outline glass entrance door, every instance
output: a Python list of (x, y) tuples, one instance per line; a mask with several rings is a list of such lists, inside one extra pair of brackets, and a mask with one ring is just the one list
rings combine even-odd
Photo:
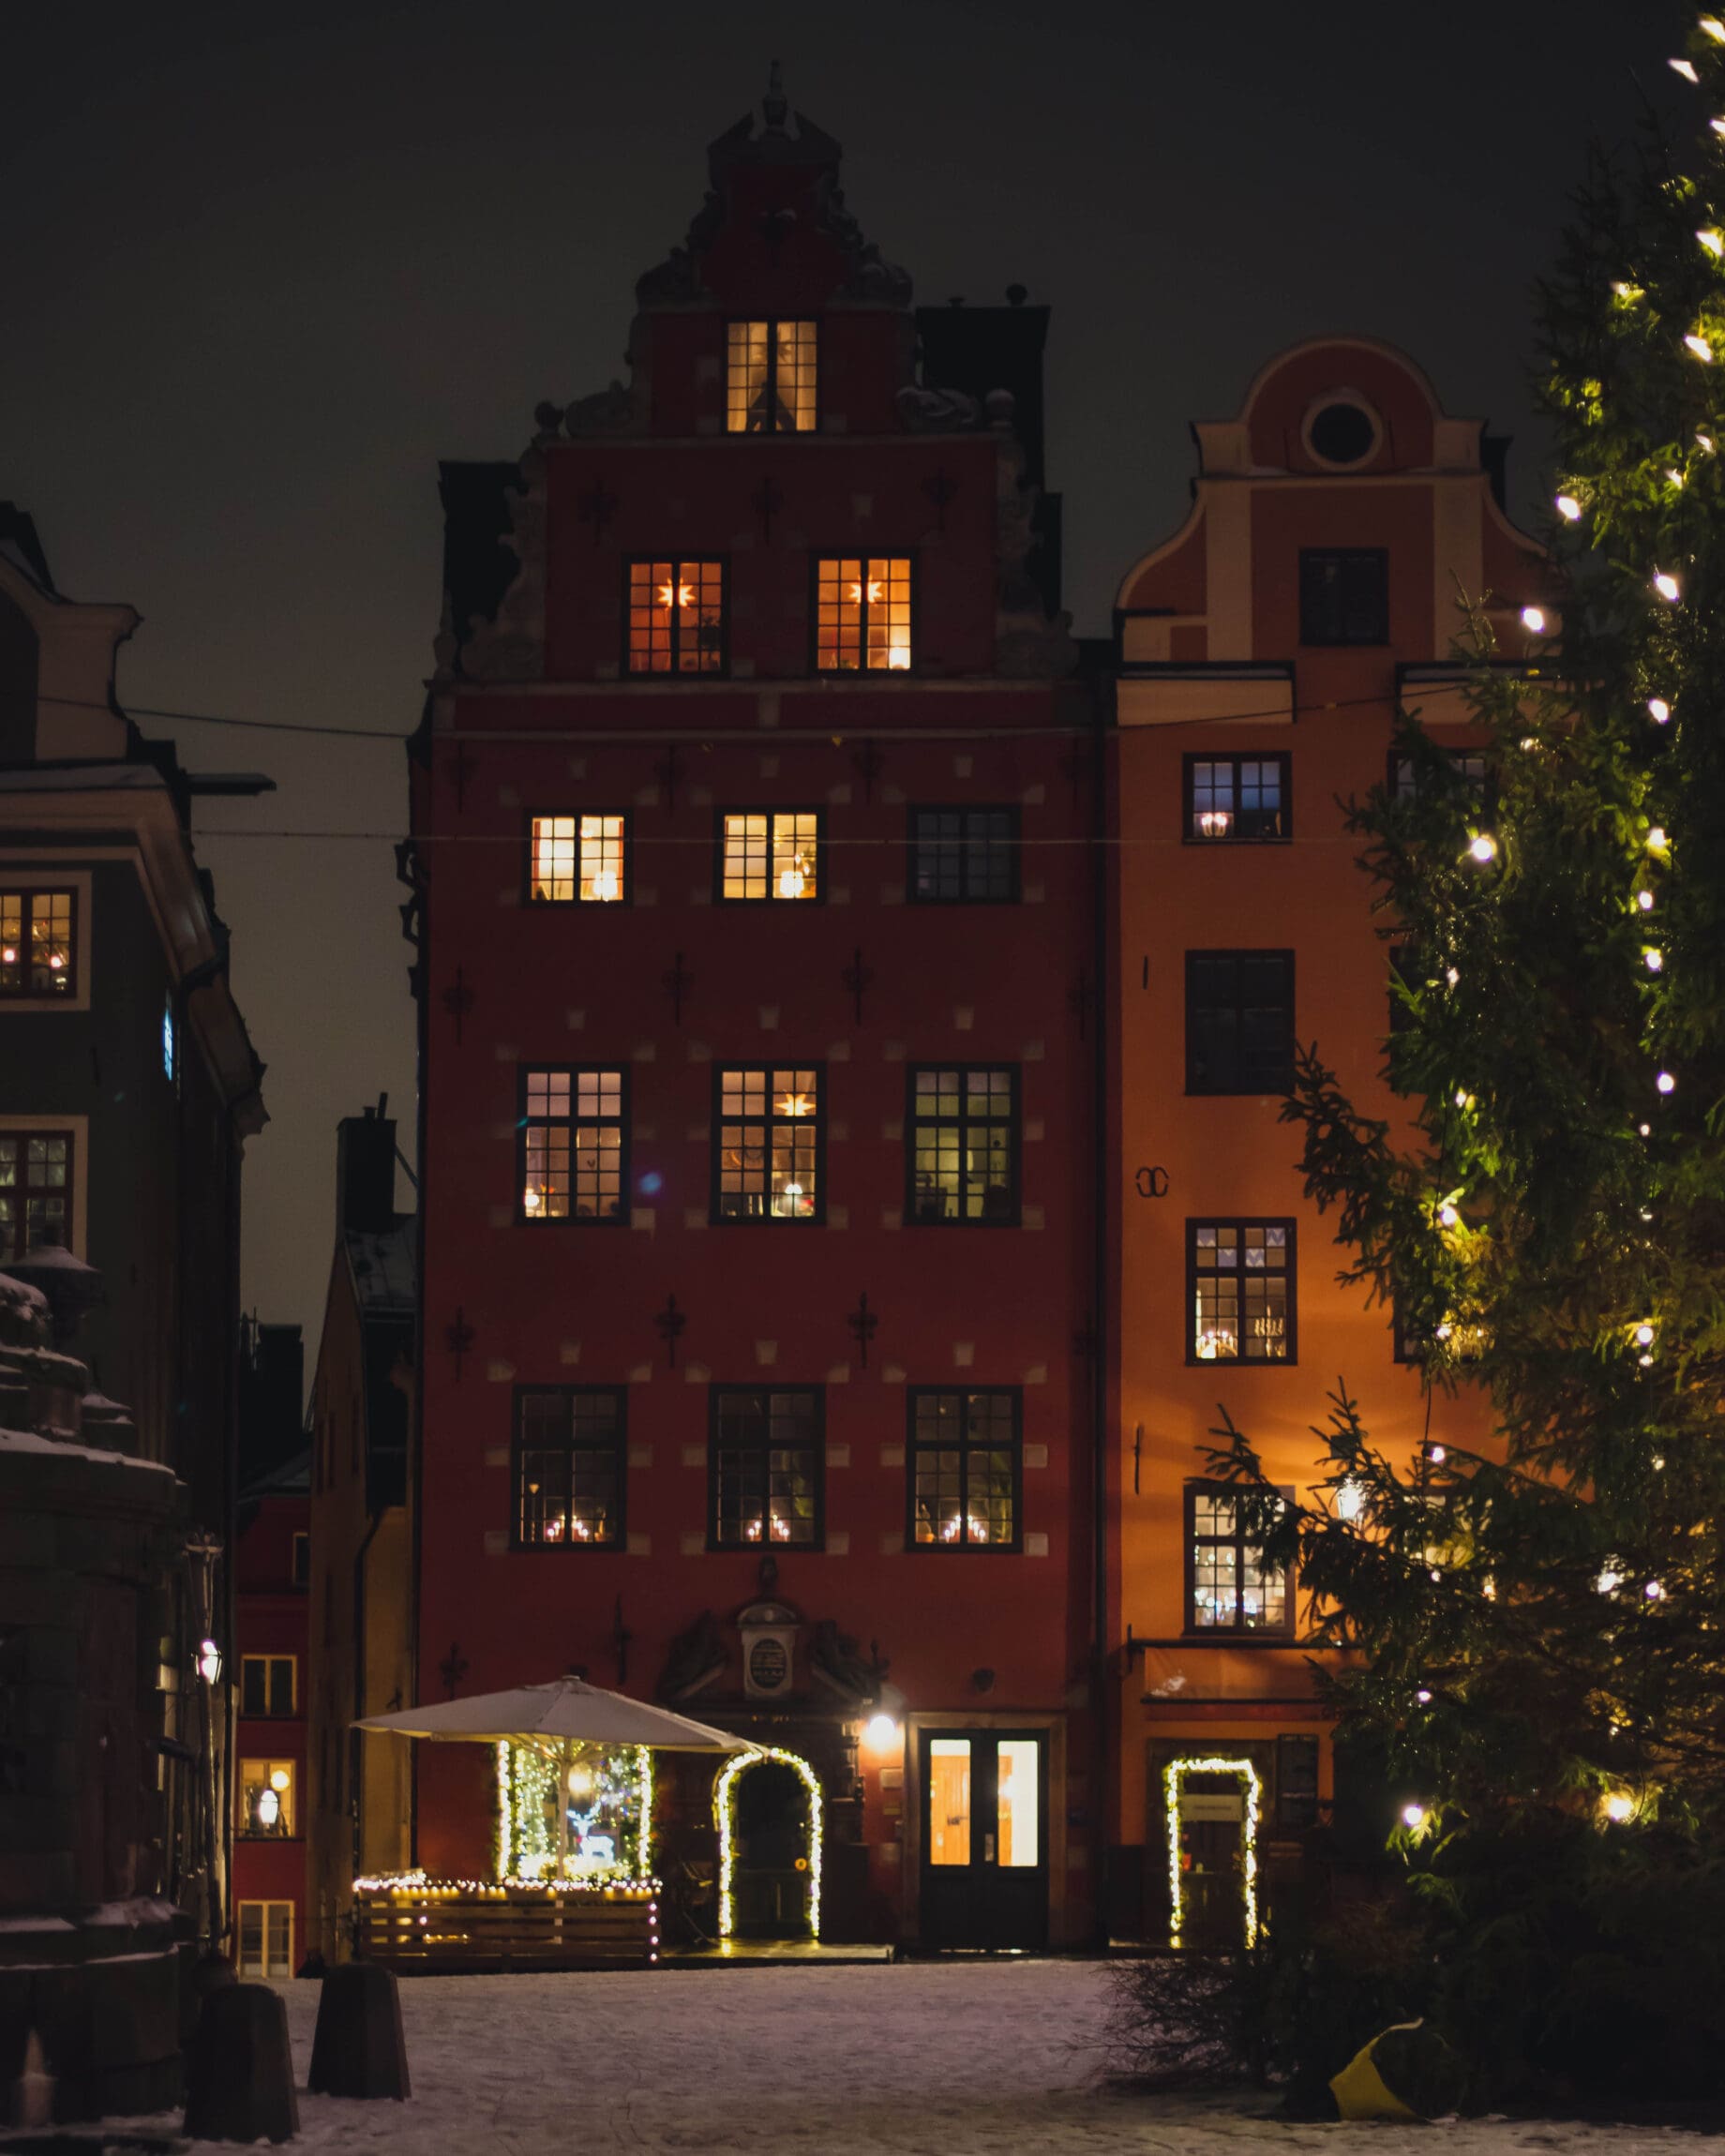
[(929, 1945), (982, 1948), (1039, 1948), (1047, 1937), (1046, 1733), (923, 1729), (919, 1739), (922, 1811), (921, 1879), (922, 1936)]

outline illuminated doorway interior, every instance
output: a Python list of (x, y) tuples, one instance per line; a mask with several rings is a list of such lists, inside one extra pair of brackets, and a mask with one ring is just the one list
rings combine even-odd
[(1171, 1945), (1213, 1949), (1255, 1942), (1259, 1929), (1256, 1844), (1262, 1789), (1258, 1770), (1249, 1759), (1211, 1756), (1170, 1760), (1162, 1774), (1168, 1844)]

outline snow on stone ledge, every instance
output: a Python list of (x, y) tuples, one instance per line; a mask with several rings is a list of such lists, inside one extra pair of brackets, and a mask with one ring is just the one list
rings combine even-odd
[(35, 1315), (46, 1316), (50, 1310), (47, 1297), (39, 1289), (8, 1274), (0, 1273), (0, 1307), (9, 1306)]
[(30, 1453), (64, 1455), (172, 1476), (174, 1472), (163, 1463), (140, 1459), (119, 1451), (80, 1445), (41, 1436), (35, 1433), (0, 1430), (0, 1455), (10, 1453)]

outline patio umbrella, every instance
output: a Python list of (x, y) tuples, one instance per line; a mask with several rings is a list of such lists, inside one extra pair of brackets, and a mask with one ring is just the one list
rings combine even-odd
[[(756, 1749), (749, 1742), (675, 1713), (591, 1684), (572, 1674), (556, 1680), (361, 1718), (354, 1727), (435, 1741), (499, 1742), (504, 1740), (537, 1742), (555, 1747), (566, 1763), (576, 1744), (729, 1754)], [(559, 1873), (566, 1854), (566, 1807), (559, 1801)]]

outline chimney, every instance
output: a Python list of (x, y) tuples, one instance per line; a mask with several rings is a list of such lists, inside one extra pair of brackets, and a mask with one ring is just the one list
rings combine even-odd
[(361, 1116), (341, 1119), (338, 1134), (338, 1232), (383, 1233), (395, 1226), (396, 1123), (386, 1115), (387, 1095), (382, 1094), (375, 1108), (368, 1108)]

